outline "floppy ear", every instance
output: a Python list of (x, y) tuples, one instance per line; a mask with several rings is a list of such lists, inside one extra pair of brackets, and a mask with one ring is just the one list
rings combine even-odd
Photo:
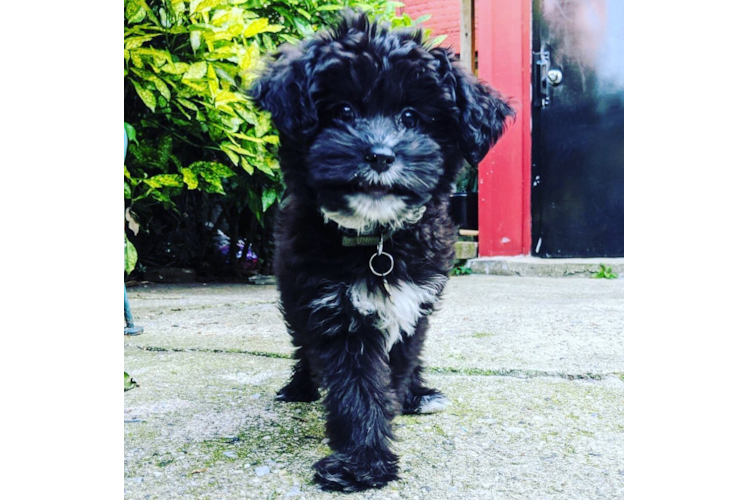
[(317, 124), (317, 115), (310, 96), (309, 76), (305, 70), (306, 65), (303, 47), (296, 47), (287, 45), (282, 47), (269, 61), (266, 67), (260, 75), (252, 84), (249, 90), (249, 96), (258, 108), (270, 112), (273, 122), (283, 136), (295, 141), (301, 141), (314, 130)]
[(503, 133), (507, 125), (507, 120), (515, 117), (515, 112), (507, 103), (501, 94), (489, 86), (481, 82), (471, 73), (466, 70), (458, 63), (456, 64), (448, 50), (437, 48), (430, 52), (440, 61), (440, 69), (445, 72), (444, 79), (445, 83), (452, 85), (453, 95), (458, 112), (458, 123), (460, 138), (460, 148), (465, 159), (472, 165), (477, 165), (485, 156)]

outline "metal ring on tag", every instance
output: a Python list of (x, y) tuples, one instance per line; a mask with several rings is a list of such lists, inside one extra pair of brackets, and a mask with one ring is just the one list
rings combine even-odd
[[(385, 276), (389, 274), (393, 271), (394, 267), (394, 259), (389, 253), (385, 252), (376, 253), (371, 256), (369, 263), (370, 269), (374, 275), (379, 276)], [(380, 256), (380, 255), (388, 257), (390, 261), (390, 266), (388, 270), (384, 273), (380, 273), (375, 270), (373, 266), (373, 262), (374, 258)]]

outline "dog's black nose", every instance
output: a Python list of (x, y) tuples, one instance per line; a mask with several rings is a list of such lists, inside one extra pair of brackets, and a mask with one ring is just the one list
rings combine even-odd
[(371, 167), (379, 173), (385, 172), (395, 160), (395, 155), (391, 148), (384, 146), (373, 146), (365, 153), (365, 161), (371, 164)]

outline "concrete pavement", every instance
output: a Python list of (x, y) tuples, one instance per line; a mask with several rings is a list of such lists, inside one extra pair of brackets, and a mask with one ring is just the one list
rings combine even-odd
[(125, 368), (141, 386), (125, 393), (125, 498), (414, 498), (432, 499), (517, 498), (623, 498), (623, 280), (474, 276), (451, 278), (442, 309), (434, 315), (424, 358), (429, 381), (453, 401), (444, 413), (420, 416), (399, 416), (394, 423), (401, 460), (401, 479), (380, 490), (346, 495), (319, 491), (312, 481), (312, 463), (329, 453), (324, 436), (324, 415), (320, 404), (278, 404), (272, 398), (289, 376), (291, 347), (276, 305), (277, 293), (272, 286), (226, 285), (161, 285), (127, 290), (137, 323), (145, 327), (145, 335), (125, 339)]

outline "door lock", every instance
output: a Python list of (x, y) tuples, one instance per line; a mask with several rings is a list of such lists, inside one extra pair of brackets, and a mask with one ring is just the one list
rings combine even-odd
[(553, 86), (557, 86), (562, 82), (563, 78), (563, 74), (560, 70), (556, 69), (552, 69), (547, 72), (547, 79), (549, 84)]

